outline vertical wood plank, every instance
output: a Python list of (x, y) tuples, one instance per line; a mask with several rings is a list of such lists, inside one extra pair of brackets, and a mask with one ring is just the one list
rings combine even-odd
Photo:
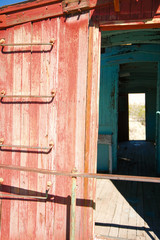
[(126, 0), (128, 1), (121, 1), (120, 6), (120, 8), (119, 19), (123, 19), (126, 20), (130, 19), (131, 13), (131, 0)]
[[(97, 150), (98, 128), (98, 111), (99, 91), (99, 87), (100, 55), (100, 36), (99, 28), (93, 25), (89, 29), (89, 41), (88, 58), (87, 91), (86, 114), (85, 140), (85, 153), (84, 172), (96, 172), (97, 160)], [(87, 221), (90, 227), (86, 228), (83, 225), (83, 237), (86, 238), (89, 236), (92, 236), (92, 229), (94, 229), (93, 223), (94, 223), (93, 215), (93, 211), (95, 198), (95, 181), (91, 179), (84, 179), (84, 199), (90, 199), (90, 203), (88, 204), (88, 208), (90, 205), (90, 209), (84, 209), (84, 225)]]
[[(79, 42), (78, 40), (78, 52), (77, 73), (77, 86), (76, 107), (76, 122), (75, 143), (75, 165), (76, 169), (80, 172), (84, 172), (84, 162), (79, 160), (84, 158), (84, 144), (83, 144), (85, 140), (85, 110), (84, 112), (86, 105), (86, 92), (87, 70), (87, 57), (88, 45), (86, 44), (88, 41), (88, 26), (87, 21), (88, 16), (87, 15), (80, 19), (86, 22), (85, 23), (79, 30), (78, 35)], [(79, 206), (76, 206), (76, 239), (83, 239), (83, 233), (82, 229), (83, 223), (83, 218), (82, 211), (83, 213), (83, 208), (81, 205), (83, 201), (79, 201)], [(84, 183), (83, 179), (77, 179), (77, 199), (83, 199), (83, 191)]]
[[(33, 46), (32, 48), (30, 61), (31, 67), (30, 74), (31, 78), (30, 83), (30, 94), (35, 95), (39, 95), (39, 91), (40, 73), (41, 69), (40, 68), (41, 61), (40, 63), (40, 55), (39, 46)], [(33, 103), (29, 104), (29, 144), (32, 146), (38, 146), (39, 142), (39, 104), (31, 104)], [(37, 224), (36, 220), (37, 208), (37, 203), (32, 201), (28, 205), (28, 230), (30, 234), (31, 239), (36, 239), (36, 232)], [(34, 42), (40, 42), (41, 38), (40, 37), (39, 26), (32, 24), (31, 29), (31, 41)], [(28, 184), (29, 190), (36, 191), (37, 189), (37, 175), (33, 174), (34, 173), (29, 173), (29, 182)], [(31, 152), (28, 155), (29, 160), (28, 162), (28, 166), (37, 168), (38, 166), (38, 154)]]
[[(80, 120), (83, 128), (82, 117), (79, 112), (83, 113), (83, 118), (84, 120), (85, 106), (85, 92), (81, 93), (77, 87), (82, 86), (83, 81), (85, 85), (86, 77), (86, 61), (87, 63), (86, 45), (83, 38), (82, 32), (86, 34), (88, 22), (88, 14), (85, 14), (77, 20), (77, 18), (67, 19), (65, 24), (65, 19), (60, 19), (59, 43), (59, 56), (58, 63), (59, 61), (58, 72), (58, 89), (56, 97), (57, 111), (57, 127), (56, 156), (56, 170), (64, 170), (71, 171), (75, 165), (79, 168), (83, 168), (83, 163), (80, 163), (79, 156), (80, 152), (76, 152), (78, 145), (81, 150), (83, 146), (80, 141), (76, 140), (76, 134), (80, 134), (79, 138), (84, 137), (84, 130), (80, 133), (78, 128)], [(57, 197), (57, 201), (55, 204), (55, 214), (54, 237), (55, 239), (64, 238), (68, 239), (69, 235), (69, 222), (70, 200), (71, 186), (71, 178), (56, 177), (55, 193)], [(83, 235), (83, 231), (78, 227), (76, 234), (76, 238), (79, 239)], [(83, 206), (79, 206), (78, 215), (79, 216), (83, 210)], [(84, 188), (80, 182), (77, 188), (79, 189)], [(80, 44), (84, 44), (84, 50), (80, 49)], [(81, 51), (84, 54), (84, 59), (81, 58)], [(81, 67), (79, 64), (79, 59), (81, 59)], [(73, 46), (75, 51), (71, 53)], [(76, 219), (76, 227), (77, 223), (78, 216)], [(85, 40), (88, 37), (84, 36)], [(83, 195), (80, 196), (83, 200)], [(79, 96), (76, 96), (78, 92)]]
[(131, 18), (134, 19), (138, 19), (142, 18), (142, 1), (131, 1)]
[[(47, 119), (48, 129), (48, 143), (51, 139), (52, 140), (54, 144), (54, 146), (51, 152), (47, 157), (46, 160), (47, 168), (55, 170), (56, 168), (55, 163), (56, 161), (55, 154), (57, 134), (56, 132), (57, 130), (56, 126), (57, 122), (57, 103), (58, 83), (58, 66), (59, 44), (58, 34), (59, 28), (59, 20), (58, 18), (56, 19), (52, 19), (47, 23), (46, 24), (46, 30), (44, 30), (49, 32), (48, 38), (55, 38), (55, 43), (51, 52), (47, 58), (48, 62), (48, 67), (45, 74), (48, 79), (48, 92), (53, 89), (56, 91), (56, 95), (52, 103), (48, 105), (48, 110), (47, 114), (48, 120)], [(47, 202), (46, 205), (46, 237), (47, 235), (49, 239), (52, 239), (54, 234), (54, 200), (50, 201), (52, 202)], [(52, 196), (55, 192), (55, 177), (53, 176), (47, 176), (47, 177), (46, 181), (50, 181), (52, 182), (52, 186), (49, 192)]]
[[(30, 94), (30, 55), (31, 55), (30, 51), (30, 47), (21, 48), (22, 52), (21, 54), (22, 58), (21, 75), (22, 80), (21, 81), (21, 94), (28, 95)], [(28, 146), (29, 144), (29, 104), (25, 103), (21, 103), (21, 125), (20, 123), (21, 131), (21, 145), (25, 145)], [(28, 202), (26, 201), (19, 201), (19, 234), (20, 238), (27, 239), (29, 238), (27, 226), (28, 224)], [(20, 172), (20, 194), (25, 195), (29, 194), (28, 193), (29, 186), (28, 185), (29, 174), (24, 172)], [(27, 23), (22, 26), (22, 37), (21, 41), (24, 42), (30, 42), (31, 40), (31, 23)], [(26, 153), (21, 152), (21, 156), (20, 163), (21, 166), (28, 166), (28, 160), (29, 162), (28, 154)], [(24, 99), (25, 101), (29, 99)], [(22, 101), (22, 99), (19, 100)]]
[[(48, 66), (46, 57), (47, 53), (42, 49), (47, 49), (43, 46), (40, 46), (39, 51), (40, 51), (39, 56), (39, 62), (38, 60), (39, 69), (36, 77), (40, 78), (39, 79), (38, 83), (39, 87), (39, 95), (47, 95), (48, 93), (48, 84), (49, 78), (45, 76), (47, 75), (45, 73)], [(48, 132), (47, 117), (47, 104), (39, 104), (39, 109), (37, 123), (39, 127), (37, 134), (38, 142), (38, 146), (48, 146), (48, 137), (47, 130)], [(41, 239), (45, 239), (46, 235), (46, 229), (45, 208), (45, 202), (37, 202), (37, 206), (36, 221), (37, 224), (36, 229), (36, 238)], [(48, 41), (46, 42), (50, 41), (45, 39), (48, 35), (47, 31), (45, 31), (45, 21), (41, 21), (33, 24), (33, 32), (34, 34), (36, 28), (38, 32), (38, 42), (43, 42)], [(46, 182), (46, 176), (38, 173), (37, 178), (37, 191), (40, 192), (44, 192), (45, 194)], [(38, 168), (42, 168), (45, 169), (47, 165), (46, 161), (48, 161), (47, 157), (43, 154), (39, 154), (37, 160), (38, 160), (37, 164)], [(46, 101), (42, 99), (41, 101)]]
[[(76, 62), (74, 63), (73, 76), (69, 76), (70, 66), (67, 59), (69, 59), (69, 47), (70, 43), (68, 37), (70, 34), (70, 30), (67, 34), (67, 24), (65, 23), (65, 19), (61, 18), (60, 21), (57, 36), (57, 41), (59, 50), (58, 59), (57, 57), (58, 65), (58, 82), (56, 98), (57, 110), (57, 125), (56, 123), (57, 131), (57, 136), (55, 149), (56, 153), (55, 158), (56, 170), (62, 170), (60, 169), (71, 171), (72, 166), (72, 162), (74, 158), (74, 153), (72, 148), (74, 139), (73, 140), (74, 131), (75, 127), (73, 122), (74, 116), (74, 105), (72, 102), (72, 93), (74, 95), (73, 89), (76, 83), (75, 78), (75, 70)], [(60, 239), (67, 238), (69, 231), (67, 227), (69, 216), (67, 216), (67, 205), (69, 205), (67, 198), (67, 193), (70, 194), (70, 190), (71, 184), (70, 179), (62, 177), (56, 177), (55, 194), (57, 196), (57, 200), (55, 204), (55, 213), (54, 217), (55, 221), (54, 228), (54, 239), (62, 238)], [(74, 128), (71, 133), (71, 127), (72, 123)], [(68, 145), (68, 139), (70, 139), (70, 145)], [(65, 156), (65, 161), (63, 157), (62, 151)], [(70, 87), (72, 86), (71, 82), (73, 82), (73, 88)], [(74, 60), (71, 56), (71, 62)], [(74, 29), (73, 31), (73, 37), (74, 35)], [(68, 71), (65, 69), (68, 68)], [(65, 114), (65, 118), (63, 117)]]
[[(1, 85), (0, 83), (1, 88), (5, 90), (7, 92), (12, 94), (13, 82), (13, 65), (12, 67), (13, 59), (13, 55), (8, 54), (1, 51), (0, 53), (1, 57), (0, 56), (1, 65), (0, 72), (0, 79)], [(0, 110), (1, 108), (0, 114), (1, 124), (0, 126), (1, 136), (4, 137), (6, 143), (12, 143), (12, 123), (13, 109), (11, 105), (9, 104), (4, 104), (0, 103)], [(10, 235), (10, 224), (11, 202), (7, 200), (2, 200), (2, 210), (1, 231), (1, 239), (9, 239)], [(9, 189), (6, 187), (2, 187), (3, 192), (9, 191), (10, 193), (11, 179), (11, 171), (9, 171), (3, 170), (2, 172), (4, 180), (4, 185), (8, 185)], [(8, 164), (12, 164), (12, 152), (0, 151), (0, 154), (2, 163)], [(14, 42), (14, 30), (12, 27), (12, 29), (4, 31), (1, 32), (1, 37), (6, 39), (6, 41)], [(10, 49), (5, 49), (6, 51)]]
[(144, 19), (147, 18), (145, 19), (150, 18), (152, 17), (152, 0), (146, 0), (148, 1), (142, 0), (142, 11), (143, 17)]
[(114, 6), (115, 12), (119, 12), (120, 10), (120, 5), (119, 0), (114, 0)]
[[(13, 73), (13, 94), (21, 94), (21, 89), (22, 69), (22, 54), (20, 53), (21, 49), (21, 47), (17, 47), (16, 49), (14, 48), (15, 53), (14, 56), (13, 62), (11, 66)], [(11, 145), (13, 144), (20, 145), (21, 143), (21, 104), (16, 103), (12, 105), (13, 110), (12, 123), (12, 140)], [(11, 216), (10, 225), (10, 239), (15, 239), (17, 238), (17, 234), (19, 227), (19, 202), (17, 201), (11, 201), (11, 209), (10, 218)], [(14, 171), (12, 175), (11, 182), (11, 191), (16, 194), (19, 194), (20, 174), (20, 172), (19, 172)], [(14, 26), (14, 43), (17, 43), (22, 40), (22, 29), (20, 26), (16, 26), (15, 28)], [(12, 149), (12, 164), (15, 165), (20, 165), (20, 155), (21, 149), (18, 149), (18, 151), (16, 151)], [(16, 187), (15, 189), (13, 188)]]

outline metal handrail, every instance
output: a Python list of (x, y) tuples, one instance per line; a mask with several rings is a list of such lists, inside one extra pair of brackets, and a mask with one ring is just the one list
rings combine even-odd
[(51, 150), (52, 149), (54, 145), (52, 141), (49, 143), (49, 147), (45, 147), (33, 146), (19, 145), (14, 145), (2, 144), (4, 143), (4, 139), (2, 137), (0, 140), (0, 149), (1, 147), (12, 148), (17, 148), (30, 149), (45, 150)]
[(154, 177), (134, 176), (120, 175), (110, 174), (106, 174), (86, 173), (78, 173), (76, 169), (75, 168), (71, 171), (73, 172), (62, 172), (50, 170), (41, 169), (33, 168), (29, 168), (25, 167), (17, 166), (10, 165), (0, 164), (0, 168), (7, 169), (22, 171), (28, 172), (32, 172), (44, 174), (54, 175), (61, 176), (65, 176), (72, 177), (72, 182), (71, 199), (70, 218), (70, 240), (75, 240), (75, 232), (76, 212), (76, 191), (77, 177), (86, 178), (106, 179), (111, 180), (120, 180), (142, 182), (147, 182), (160, 183), (160, 178)]
[(61, 176), (72, 177), (88, 178), (99, 179), (117, 180), (128, 181), (141, 182), (145, 182), (160, 183), (160, 178), (156, 177), (139, 176), (125, 175), (107, 174), (88, 173), (80, 173), (73, 171), (75, 172), (67, 172), (61, 171), (63, 172), (46, 169), (35, 168), (31, 168), (19, 166), (10, 165), (0, 164), (0, 168), (15, 170), (20, 171), (31, 172), (44, 174), (49, 175)]
[(37, 46), (42, 45), (48, 45), (53, 46), (54, 42), (55, 44), (55, 40), (56, 39), (52, 38), (49, 43), (42, 42), (40, 43), (35, 43), (37, 42), (33, 43), (32, 42), (30, 43), (7, 43), (6, 45), (5, 40), (6, 39), (0, 39), (0, 46), (4, 47), (7, 46), (28, 46), (39, 45)]
[(38, 95), (7, 95), (5, 91), (3, 89), (0, 93), (0, 98), (51, 98), (55, 97), (55, 91), (53, 90), (51, 91), (51, 95), (40, 95), (42, 96)]

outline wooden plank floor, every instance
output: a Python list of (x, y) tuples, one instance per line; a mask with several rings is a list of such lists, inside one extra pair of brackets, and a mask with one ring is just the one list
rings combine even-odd
[[(97, 191), (96, 212), (95, 233), (97, 236), (106, 237), (106, 239), (132, 239), (136, 240), (160, 239), (160, 184), (154, 183), (142, 183), (123, 181), (97, 180)], [(119, 144), (118, 163), (118, 174), (149, 176), (156, 176), (155, 167), (155, 150), (153, 144), (142, 141), (133, 141), (129, 142)]]

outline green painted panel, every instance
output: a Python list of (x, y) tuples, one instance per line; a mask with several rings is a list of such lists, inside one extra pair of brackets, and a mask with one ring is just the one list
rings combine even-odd
[[(155, 104), (154, 106), (156, 95), (155, 93), (157, 85), (157, 62), (160, 62), (160, 45), (149, 45), (145, 44), (143, 45), (138, 45), (122, 46), (112, 47), (106, 48), (105, 53), (101, 55), (101, 69), (100, 92), (99, 117), (99, 134), (113, 134), (113, 149), (112, 153), (113, 157), (113, 170), (116, 170), (117, 166), (117, 144), (118, 122), (118, 92), (123, 93), (139, 92), (143, 93), (145, 92), (147, 96), (147, 111), (150, 111), (146, 115), (147, 122), (148, 126), (147, 131), (147, 139), (154, 139), (155, 127)], [(108, 147), (103, 145), (98, 145), (98, 170), (104, 171), (108, 171)], [(157, 127), (157, 165), (160, 173), (160, 133)], [(126, 73), (126, 71), (130, 73), (128, 79), (124, 77), (119, 79), (119, 70), (122, 75)], [(160, 116), (157, 116), (157, 123), (160, 123)], [(160, 111), (160, 105), (157, 105), (157, 111)], [(159, 86), (160, 84), (160, 69), (159, 71)], [(118, 67), (127, 64), (124, 67), (120, 68)], [(156, 93), (159, 94), (160, 88)], [(120, 81), (124, 83), (120, 85)], [(154, 96), (152, 99), (152, 92)]]
[(155, 142), (156, 128), (156, 88), (155, 90), (151, 92), (147, 92), (146, 95), (146, 140), (149, 141)]
[(160, 61), (158, 64), (158, 71), (157, 86), (157, 105), (156, 120), (156, 156), (157, 168), (157, 172), (160, 176)]
[[(113, 170), (115, 170), (117, 166), (117, 141), (118, 115), (117, 108), (118, 98), (117, 100), (118, 94), (118, 83), (119, 65), (111, 65), (104, 67), (101, 64), (100, 93), (99, 114), (99, 134), (113, 134), (112, 138), (113, 144), (112, 152), (113, 164)], [(102, 170), (103, 168), (103, 171), (108, 171), (108, 161), (109, 155), (108, 150), (108, 146), (103, 146), (99, 144), (98, 147), (98, 171)], [(102, 58), (102, 63), (103, 61), (103, 56)]]
[(109, 149), (108, 145), (100, 144), (98, 144), (98, 148), (97, 157), (98, 160), (97, 165), (97, 171), (103, 173), (108, 172), (109, 168), (109, 157), (108, 159), (109, 153)]
[(156, 44), (160, 43), (160, 37), (159, 39), (160, 34), (160, 30), (158, 29), (151, 29), (149, 30), (136, 30), (120, 31), (102, 32), (102, 47), (116, 46), (124, 44), (132, 43), (132, 44), (151, 43), (151, 44), (156, 43)]
[(146, 44), (142, 45), (120, 46), (107, 48), (106, 53), (103, 58), (103, 65), (108, 64), (120, 64), (136, 62), (156, 62), (160, 61), (160, 45), (149, 45)]

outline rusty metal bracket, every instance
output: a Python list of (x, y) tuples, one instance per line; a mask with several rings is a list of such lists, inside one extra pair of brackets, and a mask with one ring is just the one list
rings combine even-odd
[[(48, 198), (48, 193), (52, 184), (49, 180), (47, 183), (47, 185), (45, 195), (47, 196), (43, 197), (37, 196), (24, 195), (14, 194), (10, 194), (0, 193), (0, 198), (3, 197), (5, 198), (8, 197), (10, 198), (11, 197), (19, 198), (32, 199), (47, 200)], [(2, 179), (4, 178), (0, 178), (0, 185), (2, 185), (4, 180)]]
[(54, 38), (50, 39), (49, 43), (42, 42), (40, 43), (5, 43), (5, 39), (3, 38), (1, 39), (0, 40), (0, 46), (4, 47), (7, 46), (28, 46), (39, 45), (37, 46), (46, 45), (53, 46), (55, 42), (55, 39)]
[(114, 6), (115, 12), (120, 12), (120, 5), (119, 0), (114, 0)]
[(63, 13), (68, 14), (76, 13), (80, 13), (84, 10), (85, 10), (89, 9), (90, 5), (89, 7), (89, 1), (87, 0), (63, 0), (62, 3), (62, 5)]
[(45, 147), (33, 146), (17, 145), (11, 145), (3, 144), (4, 142), (4, 138), (0, 138), (0, 148), (4, 147), (9, 148), (14, 148), (29, 149), (44, 150), (51, 150), (52, 149), (54, 145), (52, 141), (49, 143), (49, 147)]
[(7, 95), (5, 91), (6, 90), (1, 90), (0, 94), (0, 98), (51, 98), (55, 97), (56, 93), (53, 89), (51, 92), (51, 95), (40, 95), (42, 96), (36, 95)]

